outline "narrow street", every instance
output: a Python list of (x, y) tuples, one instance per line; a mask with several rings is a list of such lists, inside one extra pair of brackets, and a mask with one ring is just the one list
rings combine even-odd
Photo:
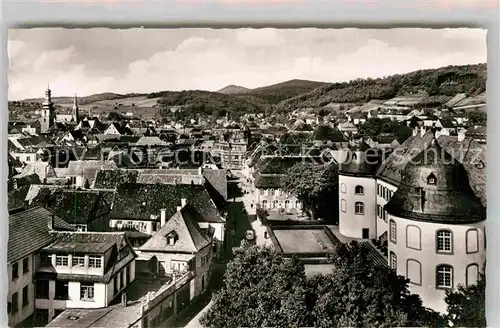
[[(270, 239), (265, 239), (264, 236), (265, 227), (260, 224), (256, 217), (255, 210), (255, 206), (252, 206), (253, 200), (253, 196), (250, 190), (250, 186), (246, 184), (246, 179), (241, 178), (237, 180), (228, 181), (228, 212), (226, 224), (226, 235), (225, 262), (230, 261), (233, 257), (232, 248), (240, 246), (242, 241), (245, 237), (247, 230), (254, 230), (256, 237), (255, 244), (262, 245), (271, 243)], [(201, 318), (209, 309), (212, 304), (210, 294), (207, 298), (193, 305), (192, 311), (176, 324), (180, 327), (199, 328), (204, 327), (199, 323)], [(223, 276), (225, 268), (225, 264), (214, 264), (211, 281), (211, 292), (213, 293), (222, 288), (223, 282)]]

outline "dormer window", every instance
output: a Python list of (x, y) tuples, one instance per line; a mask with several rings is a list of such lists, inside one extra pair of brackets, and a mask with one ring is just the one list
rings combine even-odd
[(172, 231), (166, 235), (167, 243), (169, 245), (175, 245), (175, 244), (178, 239), (178, 234), (174, 231)]
[(435, 175), (431, 173), (428, 177), (427, 180), (427, 184), (430, 185), (436, 185), (436, 182), (437, 180)]
[(479, 161), (476, 165), (476, 168), (481, 169), (482, 169), (486, 166), (484, 166), (484, 162), (483, 161)]

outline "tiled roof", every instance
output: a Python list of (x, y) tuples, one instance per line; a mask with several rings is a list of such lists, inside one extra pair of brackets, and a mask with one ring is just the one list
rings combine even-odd
[(113, 206), (111, 213), (111, 218), (117, 218), (130, 219), (134, 218), (138, 219), (149, 220), (152, 215), (160, 215), (162, 209), (166, 209), (166, 214), (168, 218), (176, 212), (177, 206), (181, 206), (181, 201), (184, 197), (189, 202), (208, 220), (220, 221), (220, 215), (217, 210), (205, 187), (201, 185), (177, 185), (155, 184), (144, 184), (126, 183), (118, 186), (114, 199)]
[[(441, 135), (438, 139), (438, 143), (459, 162), (463, 164), (469, 176), (469, 183), (477, 196), (485, 206), (486, 204), (486, 149), (470, 138), (466, 138), (459, 143), (457, 137)], [(396, 186), (400, 184), (402, 171), (411, 158), (419, 153), (427, 147), (434, 137), (432, 132), (428, 131), (423, 137), (418, 134), (415, 136), (411, 136), (397, 149), (382, 162), (377, 172), (377, 177)], [(479, 161), (484, 165), (477, 165)]]
[(110, 208), (106, 202), (104, 202), (99, 192), (91, 190), (74, 190), (61, 189), (57, 190), (52, 190), (48, 196), (40, 194), (33, 201), (47, 208), (55, 214), (67, 222), (73, 224), (86, 224), (98, 217), (110, 212)]
[[(192, 206), (186, 204), (186, 206), (169, 218), (163, 227), (144, 244), (139, 249), (143, 252), (190, 252), (194, 253), (211, 244), (210, 238), (206, 237), (196, 223), (196, 221), (200, 215)], [(167, 234), (174, 232), (177, 234), (175, 245), (169, 245), (167, 242)]]
[(333, 142), (347, 142), (347, 140), (343, 133), (338, 130), (337, 128), (333, 128), (327, 125), (319, 125), (315, 130), (312, 137), (312, 140), (330, 141)]
[(218, 170), (204, 169), (202, 174), (206, 179), (209, 184), (220, 194), (224, 200), (227, 200), (228, 195), (227, 186), (227, 174), (226, 170)]
[[(35, 207), (15, 214), (9, 215), (9, 235), (7, 251), (8, 255), (8, 262), (16, 261), (44, 247), (53, 241), (54, 237), (49, 232), (48, 224), (53, 214), (46, 209), (39, 207)], [(54, 229), (74, 230), (71, 226), (56, 216), (54, 219)]]
[[(388, 203), (385, 208), (388, 213), (401, 217), (423, 221), (450, 223), (470, 223), (484, 220), (486, 216), (485, 209), (469, 184), (468, 175), (463, 165), (456, 160), (434, 140), (430, 145), (417, 155), (408, 163), (403, 171), (401, 184)], [(435, 175), (434, 185), (428, 185), (427, 180), (430, 171)]]
[(8, 194), (8, 210), (11, 211), (17, 209), (24, 208), (25, 206), (25, 198), (31, 186), (25, 185), (11, 190)]
[(387, 267), (388, 266), (388, 262), (386, 258), (380, 253), (370, 241), (361, 241), (360, 243), (359, 241), (359, 246), (366, 251), (366, 252), (368, 259), (372, 261), (375, 265), (383, 267)]
[(149, 145), (153, 146), (165, 146), (167, 143), (159, 138), (155, 136), (144, 136), (140, 138), (136, 143), (137, 146), (145, 146)]
[(71, 233), (57, 233), (55, 241), (42, 249), (46, 251), (69, 253), (67, 252), (77, 253), (103, 254), (112, 247), (117, 251), (112, 251), (106, 267), (104, 268), (105, 272), (104, 276), (74, 274), (62, 274), (55, 272), (52, 267), (41, 267), (37, 272), (35, 276), (53, 280), (73, 280), (93, 282), (109, 283), (114, 275), (122, 269), (137, 257), (126, 237), (126, 232), (108, 232), (102, 233), (90, 232), (75, 232)]
[(69, 161), (67, 172), (66, 171), (67, 176), (80, 176), (82, 175), (92, 184), (95, 178), (97, 172), (101, 170), (107, 170), (118, 169), (116, 163), (112, 161), (89, 160), (85, 161)]
[(102, 188), (103, 189), (112, 189), (116, 188), (119, 184), (126, 183), (136, 183), (137, 181), (138, 171), (134, 170), (114, 169), (116, 170), (100, 170), (97, 172), (95, 181), (93, 187), (98, 189)]
[(21, 172), (16, 176), (17, 178), (24, 177), (28, 175), (37, 174), (42, 182), (44, 178), (52, 177), (56, 177), (55, 172), (53, 168), (50, 164), (49, 162), (37, 161), (34, 163), (32, 163), (25, 166)]
[(65, 252), (70, 251), (76, 253), (85, 253), (102, 254), (112, 247), (116, 245), (117, 249), (121, 249), (125, 238), (125, 232), (59, 232), (55, 235), (56, 239), (52, 243), (43, 248), (46, 251)]

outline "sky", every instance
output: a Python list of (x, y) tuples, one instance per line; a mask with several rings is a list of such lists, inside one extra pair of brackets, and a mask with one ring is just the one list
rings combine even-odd
[(216, 91), (231, 84), (254, 88), (294, 79), (301, 79), (330, 82), (348, 81), (356, 78), (379, 77), (422, 69), (454, 65), (485, 63), (487, 59), (486, 29), (424, 29), (408, 28), (386, 29), (316, 29), (312, 28), (296, 29), (216, 29), (200, 28), (170, 29), (111, 29), (103, 28), (85, 29), (35, 28), (31, 29), (11, 29), (8, 34), (9, 82), (8, 100), (17, 100), (42, 97), (49, 82), (53, 96), (70, 96), (76, 93), (81, 96), (104, 92), (127, 93), (143, 93), (166, 90), (201, 90)]

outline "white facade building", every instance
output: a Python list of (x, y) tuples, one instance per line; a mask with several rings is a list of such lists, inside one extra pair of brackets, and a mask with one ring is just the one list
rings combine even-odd
[(388, 250), (389, 264), (397, 273), (410, 279), (411, 291), (420, 295), (424, 305), (442, 313), (446, 313), (445, 291), (461, 285), (475, 284), (485, 264), (485, 254), (484, 221), (486, 217), (486, 210), (469, 185), (468, 174), (463, 166), (440, 147), (435, 138), (428, 147), (409, 162), (403, 171), (401, 184), (385, 207), (388, 214)]

